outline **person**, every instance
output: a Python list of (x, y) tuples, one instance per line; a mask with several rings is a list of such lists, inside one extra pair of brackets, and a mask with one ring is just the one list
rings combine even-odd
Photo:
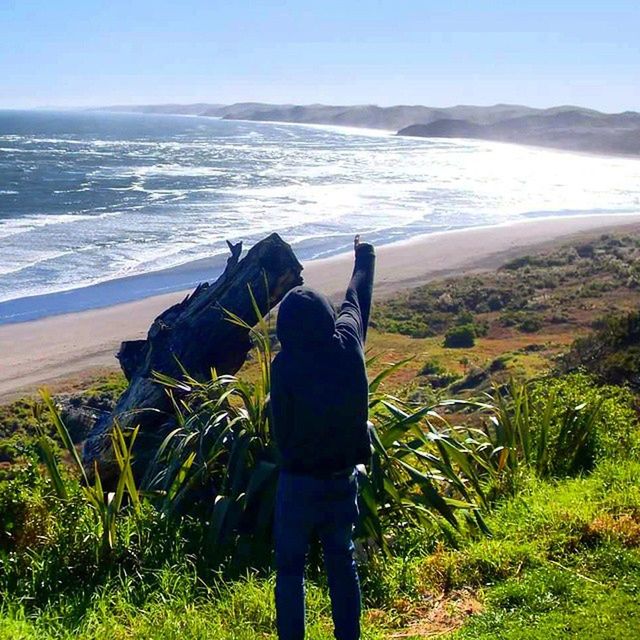
[(281, 348), (271, 365), (271, 402), (273, 435), (281, 458), (281, 469), (277, 488), (274, 529), (276, 567), (277, 571), (275, 593), (279, 640), (300, 640), (304, 638), (305, 617), (304, 594), (304, 572), (307, 553), (312, 536), (318, 535), (322, 547), (331, 600), (335, 639), (354, 640), (360, 637), (360, 591), (352, 538), (358, 514), (356, 465), (367, 463), (372, 455), (368, 426), (368, 387), (364, 351), (372, 297), (375, 257), (373, 245), (354, 240), (355, 263), (344, 301), (337, 313), (326, 296), (307, 287), (295, 287), (284, 297), (279, 310), (276, 328)]

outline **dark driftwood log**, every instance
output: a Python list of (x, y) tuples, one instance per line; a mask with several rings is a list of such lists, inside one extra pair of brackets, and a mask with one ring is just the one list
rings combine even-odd
[(192, 294), (157, 317), (151, 326), (146, 340), (123, 342), (117, 357), (130, 384), (118, 401), (113, 412), (100, 420), (90, 432), (84, 445), (83, 462), (90, 475), (96, 462), (103, 482), (109, 483), (116, 471), (109, 437), (116, 420), (124, 430), (140, 426), (136, 449), (136, 475), (142, 475), (145, 465), (153, 455), (171, 420), (172, 406), (166, 391), (154, 378), (155, 371), (177, 378), (182, 378), (181, 366), (194, 378), (207, 380), (213, 367), (220, 374), (235, 374), (245, 361), (251, 346), (248, 331), (229, 321), (225, 310), (233, 313), (252, 325), (257, 321), (250, 296), (251, 289), (262, 315), (276, 305), (291, 288), (301, 283), (301, 266), (290, 247), (275, 233), (256, 244), (241, 261), (242, 243), (229, 246), (232, 254), (223, 273), (214, 284), (200, 284)]

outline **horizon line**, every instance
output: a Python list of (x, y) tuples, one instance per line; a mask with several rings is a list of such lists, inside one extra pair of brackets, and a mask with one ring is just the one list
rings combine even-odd
[(630, 108), (619, 111), (603, 111), (596, 108), (574, 104), (554, 104), (550, 106), (540, 107), (521, 103), (499, 102), (488, 104), (461, 103), (445, 106), (437, 106), (417, 103), (413, 104), (405, 104), (399, 103), (387, 105), (381, 105), (377, 103), (364, 103), (336, 104), (316, 102), (305, 103), (287, 102), (274, 102), (254, 100), (241, 100), (232, 102), (185, 101), (151, 102), (129, 102), (115, 104), (69, 105), (8, 106), (0, 106), (0, 111), (21, 110), (27, 111), (48, 110), (100, 110), (151, 107), (194, 107), (199, 106), (220, 108), (241, 105), (261, 105), (277, 107), (334, 107), (355, 108), (359, 107), (383, 109), (404, 108), (424, 108), (438, 110), (466, 107), (475, 108), (521, 107), (542, 111), (547, 111), (553, 109), (577, 109), (591, 111), (606, 115), (617, 115), (629, 113), (640, 114), (640, 106), (638, 110)]

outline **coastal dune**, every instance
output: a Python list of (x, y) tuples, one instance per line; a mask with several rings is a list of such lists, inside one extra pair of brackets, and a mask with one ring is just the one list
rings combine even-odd
[[(166, 308), (183, 298), (188, 291), (161, 295), (100, 309), (50, 317), (34, 321), (0, 326), (0, 399), (4, 400), (31, 392), (41, 385), (118, 366), (114, 355), (122, 341), (143, 337), (154, 318)], [(613, 230), (640, 230), (640, 213), (636, 215), (596, 215), (523, 221), (497, 226), (441, 232), (377, 247), (376, 296), (381, 297), (402, 289), (417, 286), (435, 278), (497, 267), (511, 257), (546, 247), (573, 237), (593, 235)], [(305, 262), (303, 274), (305, 283), (338, 299), (346, 286), (352, 265), (352, 255), (345, 254), (329, 258)]]

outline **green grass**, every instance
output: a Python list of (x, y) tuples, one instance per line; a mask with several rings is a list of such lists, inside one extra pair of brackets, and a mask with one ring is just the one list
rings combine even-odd
[[(484, 611), (468, 618), (462, 612), (451, 618), (463, 627), (443, 637), (453, 640), (495, 640), (502, 639), (551, 640), (589, 637), (616, 640), (639, 637), (640, 627), (640, 462), (603, 463), (591, 476), (552, 482), (531, 479), (517, 496), (500, 504), (487, 519), (494, 536), (488, 539), (438, 530), (405, 532), (395, 544), (396, 558), (368, 564), (361, 569), (367, 611), (364, 617), (365, 638), (386, 638), (396, 633), (409, 633), (423, 623), (435, 598), (454, 601), (459, 592), (471, 593), (483, 603)], [(108, 639), (274, 638), (273, 577), (250, 577), (216, 587), (203, 585), (185, 563), (153, 570), (153, 577), (113, 577), (87, 596), (79, 589), (37, 608), (9, 599), (0, 602), (0, 638), (14, 640), (83, 638)], [(309, 639), (332, 638), (329, 603), (324, 580), (310, 580), (308, 592)]]
[[(584, 376), (569, 376), (551, 381), (559, 387), (558, 408), (585, 401), (590, 394), (604, 394), (609, 402), (604, 425), (614, 440), (605, 442), (592, 474), (558, 479), (534, 477), (532, 467), (522, 466), (515, 494), (498, 491), (486, 520), (491, 532), (490, 538), (463, 524), (458, 530), (444, 520), (427, 521), (412, 527), (389, 521), (386, 532), (391, 556), (372, 554), (360, 565), (366, 611), (363, 619), (365, 638), (424, 637), (437, 632), (450, 640), (578, 638), (588, 634), (614, 640), (640, 635), (640, 465), (637, 448), (619, 445), (623, 435), (638, 431), (628, 393), (618, 388), (596, 387)], [(273, 575), (266, 570), (237, 580), (213, 571), (204, 559), (206, 549), (166, 525), (161, 513), (150, 508), (137, 519), (125, 514), (114, 547), (95, 552), (100, 530), (76, 488), (67, 501), (51, 501), (51, 484), (34, 465), (25, 465), (12, 483), (6, 483), (0, 498), (3, 521), (19, 522), (20, 537), (10, 537), (0, 544), (0, 638), (51, 639), (274, 638)], [(309, 639), (332, 638), (329, 598), (324, 578), (310, 573), (308, 600)]]
[[(188, 575), (167, 571), (161, 585), (141, 607), (131, 601), (126, 585), (107, 587), (93, 598), (80, 622), (69, 624), (77, 615), (78, 609), (84, 606), (85, 602), (71, 600), (54, 608), (45, 610), (36, 617), (31, 616), (18, 606), (6, 606), (0, 610), (5, 615), (0, 620), (0, 640), (57, 640), (79, 638), (95, 640), (146, 639), (178, 640), (234, 638), (240, 640), (274, 636), (275, 614), (273, 599), (273, 579), (260, 579), (249, 577), (217, 590), (207, 590), (194, 584)], [(308, 619), (308, 639), (323, 639), (332, 637), (329, 599), (323, 589), (311, 584), (307, 591)], [(380, 630), (365, 624), (365, 638), (375, 639), (384, 637)]]
[(491, 591), (488, 595), (489, 610), (466, 625), (464, 629), (449, 637), (459, 640), (551, 640), (556, 639), (631, 640), (637, 638), (640, 631), (640, 611), (638, 607), (638, 596), (626, 589), (608, 585), (597, 585), (561, 569), (547, 568), (530, 572), (520, 579), (511, 580)]
[[(486, 611), (470, 619), (460, 631), (450, 637), (454, 640), (530, 640), (594, 638), (605, 640), (624, 640), (640, 636), (640, 474), (638, 462), (619, 465), (606, 464), (590, 477), (549, 484), (537, 484), (529, 491), (510, 501), (497, 512), (492, 522), (496, 532), (495, 540), (474, 545), (460, 552), (460, 562), (456, 564), (459, 581), (480, 584)], [(482, 562), (486, 558), (492, 558), (489, 568)]]

